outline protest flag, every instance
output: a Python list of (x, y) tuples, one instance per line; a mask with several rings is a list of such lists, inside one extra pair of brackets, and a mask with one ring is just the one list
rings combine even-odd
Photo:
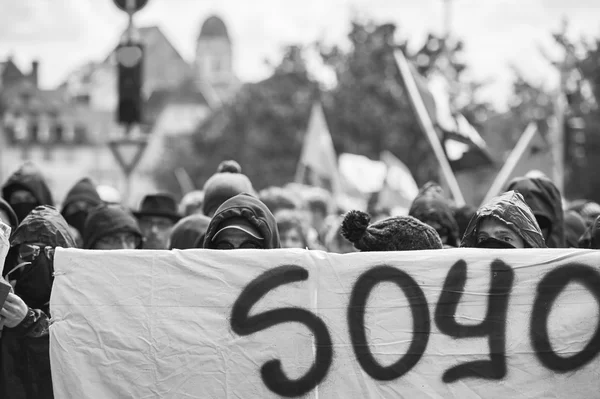
[(412, 71), (412, 67), (400, 49), (395, 52), (395, 59), (412, 108), (415, 113), (416, 118), (421, 128), (429, 141), (433, 151), (439, 163), (445, 181), (454, 199), (455, 203), (459, 206), (465, 205), (465, 201), (444, 149), (437, 130), (434, 124), (431, 111), (431, 103), (435, 104), (431, 95), (425, 96), (422, 95), (423, 87), (420, 89), (415, 77), (416, 73)]
[(295, 182), (302, 183), (326, 188), (334, 194), (338, 193), (340, 189), (340, 183), (337, 163), (337, 158), (330, 132), (327, 124), (322, 106), (319, 102), (315, 102), (312, 108), (308, 126), (305, 136), (302, 150), (296, 173)]
[(553, 153), (550, 143), (542, 136), (536, 124), (532, 122), (522, 134), (519, 140), (507, 158), (487, 193), (483, 202), (483, 205), (502, 192), (509, 181), (516, 177), (523, 176), (533, 170), (537, 170), (548, 176), (552, 176), (554, 166)]

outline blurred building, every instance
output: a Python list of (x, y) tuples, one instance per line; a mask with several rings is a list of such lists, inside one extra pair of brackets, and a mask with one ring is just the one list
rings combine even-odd
[[(45, 174), (58, 201), (62, 199), (70, 187), (81, 177), (89, 176), (98, 183), (123, 188), (124, 176), (107, 145), (109, 140), (123, 136), (123, 129), (114, 122), (117, 103), (117, 68), (113, 49), (101, 62), (91, 61), (69, 74), (64, 83), (54, 90), (41, 90), (36, 82), (40, 63), (33, 61), (29, 74), (23, 73), (11, 59), (0, 63), (1, 134), (0, 139), (0, 180), (4, 181), (23, 161), (30, 160), (37, 164)], [(144, 76), (145, 122), (140, 131), (148, 137), (148, 146), (133, 177), (131, 206), (145, 193), (156, 190), (152, 169), (159, 164), (169, 141), (181, 134), (190, 134), (216, 108), (235, 94), (240, 84), (233, 71), (233, 49), (226, 25), (219, 17), (212, 16), (201, 24), (196, 41), (196, 55), (189, 63), (158, 26), (139, 27), (133, 35), (145, 45)]]

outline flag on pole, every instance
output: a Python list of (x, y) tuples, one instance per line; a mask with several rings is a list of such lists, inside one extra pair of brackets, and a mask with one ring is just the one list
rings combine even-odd
[(453, 112), (450, 105), (449, 83), (446, 78), (440, 74), (434, 74), (427, 80), (418, 72), (412, 64), (410, 69), (428, 113), (437, 131), (439, 138), (443, 145), (447, 157), (454, 170), (463, 170), (493, 164), (493, 159), (486, 143), (476, 130), (461, 113)]
[(320, 102), (316, 102), (312, 108), (308, 126), (304, 141), (295, 179), (297, 183), (303, 183), (326, 188), (334, 194), (339, 193), (340, 187), (340, 183), (337, 158), (330, 132), (327, 124), (322, 106)]
[(487, 203), (489, 200), (503, 192), (508, 182), (517, 177), (524, 176), (533, 170), (540, 172), (547, 176), (552, 176), (554, 165), (552, 146), (541, 134), (535, 123), (531, 123), (522, 134), (519, 140), (505, 161), (502, 168), (497, 175), (484, 199), (483, 204)]
[(381, 153), (380, 159), (386, 165), (387, 171), (383, 186), (378, 197), (378, 206), (392, 210), (399, 208), (405, 209), (407, 213), (414, 199), (418, 195), (419, 188), (408, 167), (392, 153), (386, 150)]

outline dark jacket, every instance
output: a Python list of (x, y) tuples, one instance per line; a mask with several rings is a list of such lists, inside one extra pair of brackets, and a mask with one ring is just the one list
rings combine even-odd
[(433, 182), (429, 182), (420, 189), (419, 193), (413, 202), (409, 211), (409, 215), (417, 219), (426, 224), (437, 223), (443, 228), (437, 232), (442, 236), (446, 235), (448, 239), (446, 244), (453, 247), (457, 247), (460, 243), (459, 230), (457, 223), (454, 217), (453, 211), (448, 200), (443, 196), (443, 192), (440, 186)]
[(23, 189), (31, 192), (36, 199), (39, 205), (54, 205), (53, 199), (50, 191), (40, 171), (31, 163), (26, 163), (12, 175), (9, 178), (2, 189), (2, 197), (8, 202), (13, 191)]
[(550, 231), (546, 243), (549, 248), (565, 248), (564, 223), (564, 215), (562, 207), (562, 201), (560, 193), (557, 187), (547, 178), (522, 177), (513, 180), (508, 186), (507, 191), (512, 190), (516, 191), (522, 194), (525, 201), (532, 211), (541, 227), (548, 225)]
[(83, 249), (93, 249), (95, 244), (99, 239), (115, 233), (131, 233), (138, 237), (138, 249), (142, 248), (142, 239), (143, 237), (137, 222), (130, 211), (120, 205), (102, 205), (93, 209), (86, 220), (83, 235)]
[(265, 249), (271, 249), (280, 248), (280, 242), (279, 235), (275, 218), (266, 205), (254, 196), (244, 193), (231, 198), (223, 203), (217, 210), (208, 227), (205, 237), (203, 247), (211, 249), (212, 239), (214, 235), (218, 232), (221, 225), (225, 220), (241, 217), (249, 221), (261, 234), (265, 241)]
[(4, 211), (7, 214), (10, 221), (10, 226), (12, 230), (13, 233), (15, 230), (18, 226), (18, 219), (14, 211), (10, 205), (4, 199), (0, 198), (0, 210)]
[[(49, 339), (48, 332), (50, 315), (48, 306), (53, 278), (53, 266), (51, 262), (41, 263), (34, 262), (11, 274), (10, 279), (17, 281), (14, 293), (22, 298), (29, 308), (26, 318), (15, 328), (4, 328), (0, 342), (0, 398), (15, 399), (53, 398), (49, 353)], [(16, 264), (18, 246), (23, 243), (40, 243), (56, 247), (75, 247), (75, 242), (69, 231), (67, 223), (53, 207), (41, 206), (31, 212), (12, 235), (7, 267), (12, 269)], [(5, 267), (4, 275), (9, 271)]]
[(193, 214), (182, 219), (175, 225), (171, 233), (169, 249), (188, 249), (197, 248), (196, 246), (199, 242), (201, 247), (202, 247), (205, 234), (211, 219), (206, 216), (199, 214)]
[(477, 241), (478, 228), (481, 221), (488, 217), (493, 217), (513, 229), (524, 241), (526, 247), (533, 248), (546, 248), (543, 236), (535, 217), (529, 207), (525, 202), (522, 195), (513, 191), (509, 191), (493, 199), (488, 203), (480, 208), (469, 224), (462, 240), (461, 247), (476, 247)]
[(594, 249), (600, 249), (600, 216), (598, 216), (591, 225), (587, 228), (585, 232), (581, 237), (578, 243), (579, 248)]

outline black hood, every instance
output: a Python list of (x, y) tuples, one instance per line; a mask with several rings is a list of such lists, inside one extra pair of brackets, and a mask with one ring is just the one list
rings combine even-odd
[[(13, 233), (10, 241), (11, 247), (5, 266), (3, 276), (8, 273), (17, 265), (18, 249), (19, 244), (34, 243), (43, 244), (54, 247), (71, 248), (76, 247), (75, 240), (70, 233), (68, 225), (64, 219), (55, 208), (48, 206), (41, 206), (34, 209), (30, 213)], [(9, 280), (18, 280), (14, 292), (21, 297), (29, 307), (43, 309), (47, 307), (53, 280), (53, 262), (40, 255), (37, 260), (11, 273)], [(40, 263), (41, 259), (45, 261)]]
[(91, 210), (86, 220), (83, 235), (83, 249), (92, 249), (98, 240), (103, 237), (116, 233), (128, 232), (133, 234), (138, 237), (140, 243), (137, 249), (141, 248), (142, 242), (142, 235), (137, 222), (129, 210), (119, 205), (114, 205), (102, 205)]
[(38, 205), (54, 205), (53, 199), (50, 191), (41, 173), (37, 167), (31, 163), (26, 163), (12, 175), (9, 178), (2, 189), (2, 197), (7, 201), (9, 201), (11, 193), (20, 189), (24, 189), (32, 193), (38, 202)]
[(522, 195), (513, 191), (509, 191), (493, 199), (488, 203), (480, 208), (469, 224), (462, 240), (461, 247), (475, 247), (477, 243), (478, 228), (481, 221), (488, 217), (494, 218), (505, 224), (514, 230), (524, 240), (526, 247), (533, 248), (547, 248), (541, 231), (534, 215), (529, 207), (525, 202)]
[(94, 207), (102, 204), (103, 202), (100, 197), (97, 191), (94, 183), (88, 178), (83, 178), (74, 185), (69, 191), (64, 201), (61, 213), (64, 215), (66, 208), (71, 204), (77, 201), (84, 201)]
[(262, 235), (265, 240), (265, 249), (271, 249), (280, 248), (280, 242), (279, 235), (275, 218), (267, 206), (254, 196), (245, 193), (234, 196), (222, 204), (217, 210), (208, 227), (204, 242), (204, 248), (211, 248), (211, 243), (213, 237), (219, 229), (220, 225), (225, 221), (232, 218), (243, 218), (249, 221)]
[(424, 223), (430, 223), (435, 222), (441, 225), (446, 231), (448, 238), (447, 244), (453, 247), (457, 247), (460, 241), (458, 225), (454, 217), (453, 211), (448, 200), (443, 195), (443, 191), (440, 186), (433, 182), (429, 182), (420, 189), (419, 193), (413, 202), (409, 211), (409, 216), (412, 216)]
[(544, 224), (540, 223), (540, 218), (544, 218), (550, 222), (550, 234), (545, 244), (550, 248), (565, 248), (564, 217), (561, 195), (557, 187), (549, 179), (541, 177), (522, 177), (513, 180), (508, 186), (507, 191), (512, 190), (521, 193), (525, 201), (532, 211), (538, 221), (539, 226)]

